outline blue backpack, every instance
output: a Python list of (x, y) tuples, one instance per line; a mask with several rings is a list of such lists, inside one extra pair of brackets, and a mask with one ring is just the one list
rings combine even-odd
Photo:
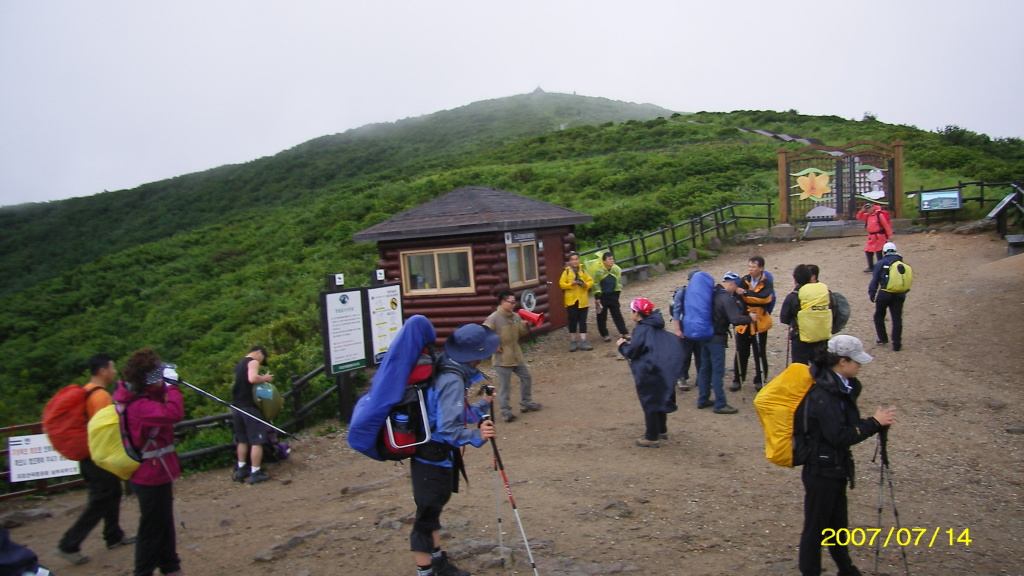
[(714, 330), (712, 322), (712, 295), (715, 283), (713, 278), (709, 273), (697, 271), (691, 278), (684, 295), (683, 304), (683, 321), (682, 325), (683, 333), (688, 339), (704, 342), (710, 340), (714, 334)]
[(346, 439), (350, 447), (376, 460), (399, 460), (413, 456), (416, 446), (429, 441), (429, 424), (423, 416), (423, 390), (433, 382), (433, 358), (428, 354), (426, 362), (421, 361), (426, 347), (432, 346), (436, 338), (435, 329), (423, 315), (414, 315), (407, 320), (387, 350), (367, 392), (355, 404)]

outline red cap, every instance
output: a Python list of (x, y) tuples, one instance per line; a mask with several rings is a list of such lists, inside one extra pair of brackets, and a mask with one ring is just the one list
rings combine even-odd
[(654, 304), (648, 299), (641, 297), (633, 300), (630, 305), (631, 310), (638, 312), (647, 317), (655, 308)]

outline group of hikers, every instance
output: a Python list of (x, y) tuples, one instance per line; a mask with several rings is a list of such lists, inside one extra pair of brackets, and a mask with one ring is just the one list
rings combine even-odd
[[(657, 448), (668, 436), (667, 415), (676, 410), (677, 392), (689, 391), (691, 358), (696, 364), (697, 409), (711, 408), (715, 414), (734, 414), (739, 411), (728, 404), (724, 387), (727, 341), (735, 333), (732, 392), (745, 386), (751, 357), (755, 392), (770, 383), (767, 338), (776, 297), (774, 281), (761, 256), (749, 257), (747, 275), (725, 272), (717, 283), (708, 272), (691, 271), (688, 286), (675, 292), (671, 308), (672, 331), (666, 330), (666, 318), (650, 298), (633, 298), (628, 308), (632, 326), (627, 326), (618, 300), (622, 289), (621, 272), (611, 253), (602, 254), (600, 264), (588, 271), (573, 252), (559, 279), (569, 320), (570, 352), (594, 350), (585, 337), (589, 296), (595, 297), (600, 338), (609, 343), (608, 317), (618, 332), (615, 348), (629, 363), (644, 416), (644, 435), (634, 443), (642, 448)], [(417, 576), (469, 576), (469, 572), (456, 566), (442, 548), (440, 515), (458, 485), (459, 450), (468, 445), (479, 447), (494, 439), (495, 397), (506, 423), (517, 417), (512, 405), (512, 375), (518, 376), (520, 413), (542, 409), (532, 396), (532, 380), (519, 343), (531, 330), (517, 310), (515, 293), (507, 289), (498, 294), (496, 309), (482, 324), (461, 325), (446, 340), (437, 365), (442, 367), (422, 397), (434, 451), (419, 450), (411, 457), (410, 474), (416, 511), (409, 539)], [(894, 424), (894, 410), (879, 407), (870, 417), (862, 417), (856, 402), (863, 386), (857, 378), (859, 367), (873, 360), (856, 337), (833, 333), (834, 312), (828, 287), (819, 281), (817, 266), (800, 264), (792, 273), (794, 288), (783, 300), (778, 321), (787, 325), (787, 361), (808, 364), (815, 383), (805, 399), (811, 454), (801, 473), (806, 495), (799, 559), (801, 575), (820, 575), (822, 530), (847, 528), (846, 485), (854, 479), (850, 447)], [(82, 472), (89, 486), (89, 505), (58, 545), (57, 554), (75, 565), (89, 560), (78, 551), (84, 537), (102, 519), (108, 549), (135, 543), (135, 576), (183, 574), (176, 550), (171, 483), (181, 474), (173, 447), (173, 425), (184, 417), (176, 373), (153, 350), (141, 350), (130, 357), (112, 399), (125, 406), (131, 439), (155, 456), (145, 460), (129, 481), (141, 507), (137, 535), (126, 535), (118, 524), (121, 482), (83, 459)], [(257, 368), (266, 362), (267, 351), (256, 345), (236, 366), (233, 394), (237, 460), (231, 478), (254, 485), (269, 478), (261, 469), (262, 447), (269, 429), (256, 423), (252, 387), (273, 380)], [(883, 243), (879, 260), (872, 264), (869, 297), (876, 304), (875, 323), (878, 343), (889, 343), (884, 314), (892, 315), (892, 349), (901, 350), (903, 292), (888, 291), (888, 270), (902, 260), (892, 242)], [(101, 355), (90, 361), (94, 387), (106, 388), (117, 379), (112, 358)], [(484, 379), (479, 365), (489, 358), (498, 378), (498, 390), (487, 387), (480, 402), (468, 403), (469, 390)], [(860, 575), (845, 546), (828, 548), (842, 576)], [(94, 403), (111, 403), (111, 396), (104, 390)]]

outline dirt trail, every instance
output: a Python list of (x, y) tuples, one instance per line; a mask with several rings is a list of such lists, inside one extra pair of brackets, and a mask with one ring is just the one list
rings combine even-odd
[[(800, 472), (775, 467), (763, 458), (763, 439), (748, 387), (728, 396), (739, 415), (719, 415), (695, 408), (695, 392), (681, 393), (680, 410), (669, 416), (670, 439), (655, 450), (634, 447), (644, 423), (626, 363), (617, 360), (611, 344), (600, 343), (594, 326), (590, 332), (596, 351), (569, 353), (564, 329), (528, 345), (528, 361), (535, 380), (535, 398), (545, 409), (499, 426), (499, 446), (540, 575), (562, 576), (628, 573), (657, 575), (794, 574), (802, 515)], [(1024, 425), (1022, 335), (1015, 327), (1024, 325), (1024, 256), (1005, 259), (1005, 243), (993, 235), (963, 236), (947, 233), (897, 236), (900, 251), (914, 267), (916, 281), (905, 310), (904, 351), (875, 345), (860, 238), (734, 247), (701, 267), (719, 278), (727, 269), (744, 273), (749, 254), (760, 253), (777, 280), (780, 298), (788, 291), (794, 265), (812, 262), (822, 267), (822, 281), (851, 299), (854, 314), (846, 332), (860, 337), (877, 360), (862, 369), (862, 410), (880, 404), (897, 406), (900, 418), (890, 435), (890, 459), (901, 526), (926, 529), (928, 535), (905, 549), (912, 575), (1024, 574), (1024, 434), (1012, 433)], [(192, 576), (246, 573), (298, 576), (414, 574), (407, 546), (411, 498), (405, 467), (371, 461), (347, 448), (342, 434), (321, 430), (303, 434), (289, 463), (269, 466), (274, 480), (254, 487), (231, 483), (228, 469), (184, 478), (176, 486), (179, 514), (185, 523), (177, 537), (185, 571)], [(445, 513), (446, 545), (460, 565), (479, 575), (530, 574), (515, 519), (501, 488), (503, 541), (514, 549), (515, 563), (500, 569), (491, 550), (497, 545), (494, 473), (489, 449), (467, 452), (471, 486), (455, 496)], [(44, 508), (54, 515), (11, 529), (13, 539), (31, 546), (60, 576), (130, 575), (132, 550), (106, 551), (96, 530), (83, 547), (93, 561), (77, 568), (53, 557), (52, 549), (85, 497), (80, 491), (32, 502), (3, 503), (1, 510)], [(849, 493), (851, 527), (874, 528), (877, 520), (879, 473), (872, 461), (874, 438), (855, 448), (858, 487)], [(685, 270), (626, 286), (622, 300), (645, 295), (666, 310), (670, 292), (685, 281)], [(785, 341), (777, 326), (768, 337), (771, 375), (783, 368)], [(890, 543), (880, 554), (880, 573), (904, 574), (899, 548)], [(851, 551), (865, 575), (872, 569), (875, 549), (860, 545)], [(137, 524), (137, 502), (128, 498), (122, 508), (123, 525), (130, 530)], [(886, 489), (882, 528), (893, 527), (892, 504)], [(948, 541), (950, 528), (955, 538), (969, 529), (970, 544)]]

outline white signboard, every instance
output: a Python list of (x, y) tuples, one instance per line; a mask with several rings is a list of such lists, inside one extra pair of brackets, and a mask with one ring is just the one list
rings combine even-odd
[(328, 340), (327, 346), (329, 374), (338, 374), (366, 366), (366, 349), (363, 326), (362, 293), (358, 290), (326, 293), (324, 299), (325, 326)]
[(61, 455), (53, 448), (45, 434), (8, 437), (8, 455), (10, 474), (10, 482), (20, 482), (75, 475), (79, 474), (79, 462), (68, 460)]
[(400, 284), (369, 288), (368, 293), (372, 355), (375, 364), (380, 364), (386, 351), (402, 326), (403, 321)]

